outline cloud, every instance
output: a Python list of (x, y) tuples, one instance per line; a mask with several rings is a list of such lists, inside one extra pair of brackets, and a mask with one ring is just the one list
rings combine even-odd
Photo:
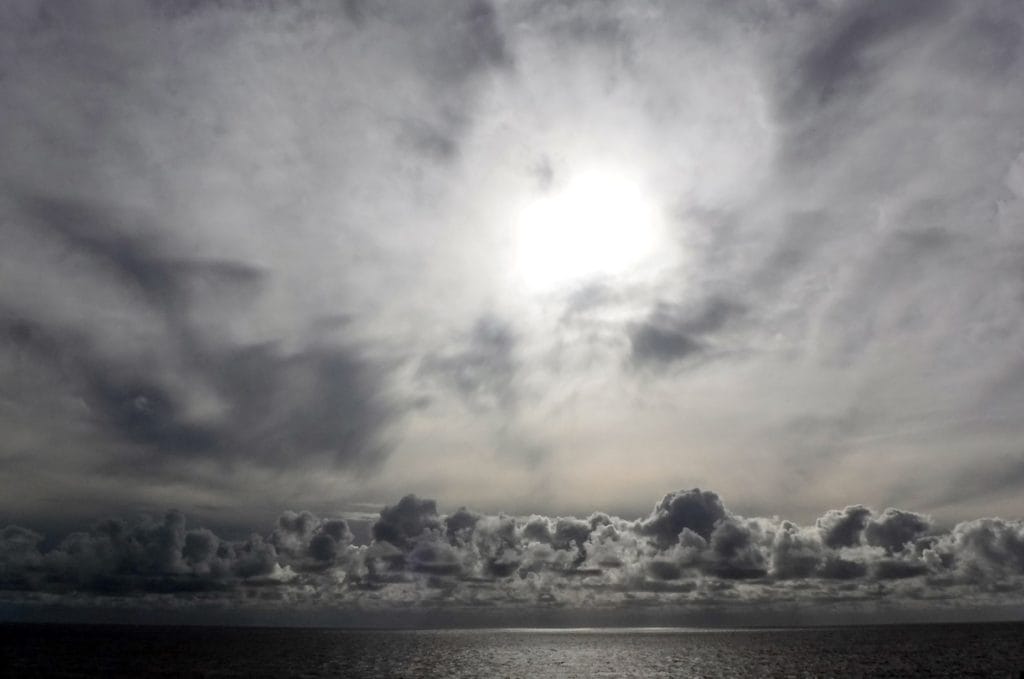
[(870, 545), (883, 547), (889, 553), (902, 551), (931, 528), (931, 522), (929, 518), (915, 513), (888, 508), (877, 518), (872, 518), (864, 528), (864, 539)]
[[(985, 605), (996, 585), (1003, 597), (1024, 597), (1024, 523), (994, 518), (963, 522), (946, 531), (934, 529), (923, 516), (890, 508), (878, 515), (861, 505), (827, 512), (815, 527), (776, 518), (742, 517), (728, 511), (714, 492), (695, 489), (668, 494), (644, 520), (627, 520), (597, 512), (588, 519), (568, 517), (485, 515), (463, 508), (447, 516), (437, 513), (436, 502), (409, 495), (381, 510), (370, 544), (354, 544), (345, 520), (319, 517), (309, 512), (284, 512), (270, 532), (230, 541), (205, 528), (190, 528), (182, 514), (171, 510), (160, 519), (109, 520), (45, 546), (43, 535), (21, 526), (7, 526), (0, 534), (0, 587), (9, 601), (40, 592), (71, 600), (83, 597), (93, 605), (123, 605), (141, 596), (172, 596), (178, 605), (241, 605), (252, 592), (271, 588), (280, 593), (283, 606), (328, 606), (378, 610), (399, 607), (444, 606), (456, 611), (483, 605), (514, 611), (524, 607), (590, 608), (652, 606), (670, 610), (677, 605), (750, 604), (769, 609), (778, 601), (809, 606), (832, 599), (887, 606), (925, 594), (932, 599), (955, 597), (958, 606)], [(837, 540), (836, 533), (822, 528), (853, 516), (862, 528)]]
[(881, 6), (868, 3), (852, 3), (839, 9), (838, 15), (832, 19), (830, 28), (802, 54), (797, 71), (800, 97), (811, 105), (825, 105), (840, 97), (855, 97), (863, 94), (864, 89), (868, 89), (878, 65), (871, 57), (872, 48), (887, 40), (907, 39), (916, 27), (941, 20), (950, 3), (920, 0)]
[[(45, 326), (29, 318), (15, 316), (0, 320), (10, 343), (43, 371), (54, 365), (60, 369), (61, 386), (86, 404), (88, 422), (108, 438), (140, 445), (136, 453), (166, 463), (178, 455), (226, 460), (247, 459), (265, 466), (294, 465), (303, 455), (344, 465), (372, 464), (383, 451), (379, 433), (392, 414), (379, 392), (377, 367), (360, 357), (356, 351), (341, 347), (313, 347), (290, 354), (272, 345), (220, 347), (183, 326), (172, 326), (188, 340), (172, 356), (152, 356), (144, 351), (111, 355), (96, 338), (56, 325)], [(281, 456), (290, 451), (300, 458)]]
[(509, 409), (515, 405), (518, 397), (515, 381), (519, 363), (516, 357), (516, 337), (510, 324), (493, 317), (485, 316), (476, 321), (465, 340), (465, 347), (449, 349), (444, 355), (428, 356), (422, 361), (419, 371), (422, 376), (435, 379), (456, 392), (466, 405), (474, 409)]
[(696, 340), (690, 336), (678, 330), (661, 328), (652, 324), (644, 324), (637, 328), (631, 337), (632, 355), (634, 362), (642, 364), (649, 361), (660, 362), (672, 362), (703, 351), (703, 346)]
[(743, 305), (718, 297), (707, 300), (696, 312), (687, 312), (672, 305), (658, 304), (647, 320), (633, 327), (630, 333), (632, 363), (636, 365), (666, 365), (705, 353), (711, 348), (708, 343), (711, 336), (733, 320), (743, 315), (744, 311)]
[(962, 575), (976, 582), (992, 579), (1011, 578), (1024, 568), (1024, 524), (1019, 521), (1011, 521), (995, 518), (988, 518), (960, 523), (946, 535), (942, 535), (927, 554), (944, 566), (950, 567)]
[(830, 510), (816, 521), (816, 525), (821, 532), (825, 545), (832, 548), (850, 547), (860, 543), (861, 535), (864, 530), (871, 515), (871, 510), (862, 505), (849, 506), (842, 510)]
[[(409, 385), (393, 385), (394, 370), (427, 354), (422, 345), (390, 346), (395, 330), (380, 318), (398, 307), (389, 300), (395, 281), (408, 273), (419, 290), (421, 274), (402, 251), (426, 214), (407, 199), (427, 187), (421, 172), (457, 173), (479, 88), (490, 74), (513, 74), (516, 58), (496, 7), (485, 1), (394, 6), (367, 1), (258, 8), (236, 3), (148, 3), (122, 8), (42, 2), (2, 10), (6, 51), (19, 65), (2, 80), (4, 117), (13, 121), (0, 136), (0, 233), (5, 243), (0, 299), (3, 456), (55, 479), (83, 504), (91, 493), (74, 478), (121, 475), (176, 492), (185, 505), (205, 494), (205, 504), (238, 503), (251, 491), (238, 477), (265, 472), (310, 488), (320, 483), (311, 470), (349, 480), (382, 466), (392, 446), (391, 428), (411, 401)], [(489, 379), (480, 361), (459, 380), (465, 390)], [(112, 492), (104, 503), (139, 506), (129, 492)], [(67, 51), (53, 52), (46, 44), (68, 38)], [(393, 298), (408, 297), (409, 279), (399, 283)], [(381, 210), (380, 191), (386, 187), (393, 200)], [(481, 398), (491, 398), (492, 386), (480, 386)]]
[(142, 294), (156, 311), (178, 321), (189, 296), (197, 292), (198, 284), (207, 281), (218, 287), (254, 288), (260, 284), (264, 274), (259, 269), (239, 262), (195, 259), (176, 259), (161, 252), (155, 239), (156, 229), (143, 218), (112, 206), (61, 197), (57, 198), (31, 194), (16, 198), (23, 216), (37, 229), (52, 234), (64, 248), (87, 260), (105, 275), (114, 277), (122, 286)]
[(421, 500), (414, 495), (408, 495), (395, 505), (383, 508), (380, 518), (374, 525), (372, 531), (375, 540), (387, 542), (398, 547), (406, 547), (412, 543), (414, 539), (429, 531), (440, 530), (441, 524), (434, 500)]
[(724, 520), (716, 526), (711, 535), (710, 547), (706, 561), (706, 572), (724, 579), (739, 579), (758, 578), (767, 575), (765, 555), (758, 545), (755, 532), (760, 528), (755, 521), (753, 524), (730, 520)]
[[(313, 460), (346, 469), (378, 465), (386, 449), (380, 434), (396, 412), (382, 395), (384, 367), (366, 358), (357, 347), (314, 341), (305, 347), (286, 349), (275, 342), (242, 342), (218, 336), (204, 316), (211, 305), (243, 305), (263, 288), (267, 273), (249, 264), (174, 253), (158, 228), (144, 217), (104, 203), (25, 195), (16, 202), (23, 227), (7, 225), (13, 237), (71, 256), (86, 276), (82, 289), (68, 292), (77, 306), (65, 308), (26, 305), (24, 298), (0, 300), (5, 312), (0, 318), (6, 348), (22, 356), (15, 368), (29, 381), (45, 384), (49, 374), (56, 378), (49, 387), (79, 400), (86, 410), (61, 413), (71, 421), (84, 421), (103, 441), (132, 445), (132, 458), (151, 460), (150, 474), (160, 476), (163, 468), (185, 459), (248, 463), (270, 468), (296, 468)], [(126, 331), (122, 323), (138, 319), (138, 327)], [(48, 419), (52, 414), (29, 412), (28, 417)]]
[(802, 527), (787, 521), (782, 521), (774, 537), (771, 552), (771, 572), (774, 576), (782, 579), (811, 577), (817, 574), (825, 578), (835, 578), (842, 573), (842, 567), (835, 561), (828, 563), (827, 551), (818, 532), (810, 528)]
[[(432, 530), (478, 551), (457, 576), (515, 580), (524, 567), (543, 593), (553, 572), (588, 583), (599, 561), (634, 566), (619, 585), (659, 572), (662, 587), (714, 569), (739, 592), (781, 572), (855, 582), (873, 575), (861, 552), (900, 562), (920, 558), (931, 529), (973, 516), (1019, 514), (1021, 362), (1024, 253), (1023, 18), (1019, 2), (656, 3), (303, 1), (289, 4), (22, 2), (0, 8), (0, 240), (0, 514), (39, 529), (78, 517), (178, 506), (212, 529), (302, 504), (321, 513), (338, 496), (375, 505), (410, 488), (474, 505), (478, 512)], [(538, 295), (516, 285), (515, 223), (521, 207), (596, 169), (635, 183), (659, 223), (657, 265)], [(773, 510), (802, 521), (786, 530), (730, 521), (727, 509), (666, 508), (637, 528), (607, 523), (581, 559), (579, 528), (557, 520), (597, 505), (634, 516), (665, 486), (686, 481), (739, 497), (750, 514)], [(351, 548), (341, 530), (313, 535), (292, 570), (321, 577)], [(405, 578), (415, 540), (396, 520), (398, 556), (378, 545), (377, 577)], [(535, 538), (495, 515), (503, 507), (542, 513)], [(907, 499), (936, 521), (864, 513)], [(452, 555), (440, 548), (416, 553), (422, 568), (445, 570)], [(652, 541), (663, 554), (640, 563), (621, 546), (644, 551)], [(208, 537), (191, 537), (190, 555), (212, 548)], [(815, 523), (819, 507), (840, 507)], [(253, 542), (251, 564), (267, 549)]]
[(710, 539), (717, 525), (726, 518), (727, 512), (718, 495), (711, 491), (702, 491), (698, 489), (667, 494), (655, 508), (650, 517), (640, 524), (640, 531), (644, 534), (653, 536), (659, 545), (664, 547), (674, 542), (683, 530), (687, 529), (706, 540)]

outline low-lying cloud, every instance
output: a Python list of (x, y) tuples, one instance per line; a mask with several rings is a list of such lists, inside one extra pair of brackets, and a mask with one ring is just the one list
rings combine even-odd
[(403, 607), (600, 609), (721, 604), (758, 606), (929, 603), (936, 606), (954, 600), (959, 608), (1024, 599), (1024, 521), (990, 518), (962, 522), (948, 529), (936, 527), (926, 515), (890, 508), (880, 512), (859, 505), (826, 512), (811, 526), (773, 517), (745, 517), (731, 512), (715, 492), (693, 489), (667, 494), (646, 518), (631, 520), (596, 512), (587, 517), (486, 515), (462, 508), (448, 515), (439, 513), (435, 501), (409, 495), (381, 510), (368, 544), (356, 544), (346, 519), (286, 511), (269, 531), (231, 541), (203, 528), (189, 527), (181, 512), (129, 522), (111, 519), (52, 543), (32, 529), (11, 525), (0, 531), (0, 588), (9, 603), (46, 595), (51, 602), (103, 605), (145, 598), (151, 604), (162, 597), (176, 605), (209, 604), (237, 605), (254, 598), (279, 606), (332, 606), (363, 610), (396, 610)]

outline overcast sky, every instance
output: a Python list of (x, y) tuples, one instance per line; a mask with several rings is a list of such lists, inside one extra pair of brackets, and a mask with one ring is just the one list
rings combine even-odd
[[(246, 582), (355, 582), (393, 602), (439, 578), (463, 584), (433, 588), (466, 605), (470, 575), (507, 600), (617, 606), (625, 593), (720, 601), (712, 583), (755, 580), (735, 601), (786, 599), (791, 581), (811, 579), (821, 600), (885, 596), (883, 582), (900, 582), (899, 597), (973, 598), (1024, 573), (1024, 6), (1017, 2), (770, 0), (763, 2), (241, 2), (17, 2), (0, 5), (0, 525), (10, 524), (0, 585), (31, 592), (50, 591), (25, 572), (66, 580), (76, 547), (58, 539), (73, 529), (99, 553), (119, 553), (105, 516), (178, 552), (134, 562), (122, 591), (153, 593), (148, 577), (215, 577), (235, 593)], [(662, 497), (700, 500), (704, 518), (667, 519), (650, 508)], [(240, 539), (260, 533), (262, 566), (245, 566)], [(88, 573), (109, 580), (128, 576), (105, 561)], [(281, 519), (282, 511), (313, 511), (300, 527)], [(780, 541), (803, 544), (794, 567)], [(605, 516), (561, 527), (557, 516)], [(476, 518), (448, 526), (464, 504)], [(389, 520), (386, 505), (418, 518)]]

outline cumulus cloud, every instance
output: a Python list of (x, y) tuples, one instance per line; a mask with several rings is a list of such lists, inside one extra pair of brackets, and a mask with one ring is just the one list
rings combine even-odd
[[(509, 608), (562, 606), (582, 610), (612, 606), (663, 607), (715, 603), (772, 605), (776, 601), (813, 605), (854, 601), (867, 605), (899, 603), (925, 594), (935, 600), (954, 595), (961, 606), (989, 604), (992, 591), (1018, 601), (1024, 599), (1024, 522), (1000, 519), (970, 520), (938, 531), (919, 515), (890, 508), (878, 514), (863, 506), (828, 511), (813, 527), (774, 517), (742, 517), (728, 510), (715, 492), (693, 489), (668, 494), (646, 518), (631, 521), (599, 512), (586, 519), (567, 517), (485, 515), (462, 508), (447, 516), (437, 513), (436, 502), (409, 495), (380, 511), (369, 544), (355, 544), (345, 519), (319, 517), (307, 511), (283, 513), (271, 531), (241, 540), (222, 539), (207, 528), (190, 528), (182, 514), (173, 510), (160, 519), (108, 520), (44, 547), (42, 534), (13, 525), (0, 531), (0, 583), (6, 599), (17, 602), (37, 593), (88, 600), (95, 605), (160, 594), (182, 603), (238, 603), (255, 591), (276, 590), (286, 604), (381, 609), (424, 605), (468, 609), (483, 605)], [(860, 517), (855, 539), (823, 529), (850, 515)]]
[(692, 490), (667, 494), (655, 508), (650, 517), (641, 524), (640, 528), (642, 533), (654, 536), (658, 544), (664, 547), (674, 543), (685, 528), (707, 541), (716, 527), (726, 516), (726, 511), (718, 495), (714, 492), (691, 489)]
[(864, 538), (868, 544), (883, 547), (887, 552), (891, 553), (904, 550), (917, 538), (927, 532), (931, 526), (929, 518), (916, 513), (903, 511), (889, 507), (879, 517), (871, 519), (864, 529)]
[(404, 496), (396, 505), (387, 507), (381, 511), (380, 518), (373, 526), (373, 535), (376, 540), (389, 543), (403, 548), (427, 531), (440, 530), (441, 523), (437, 513), (435, 500), (425, 499), (421, 500), (414, 495)]
[(832, 548), (849, 547), (859, 544), (863, 532), (871, 515), (870, 509), (861, 505), (849, 506), (842, 510), (830, 510), (816, 521), (816, 525), (821, 532), (825, 545)]

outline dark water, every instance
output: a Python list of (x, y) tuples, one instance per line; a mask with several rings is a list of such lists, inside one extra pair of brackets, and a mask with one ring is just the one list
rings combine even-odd
[(974, 676), (1019, 677), (1024, 669), (1024, 624), (995, 624), (758, 630), (510, 630), (354, 631), (318, 629), (0, 625), (0, 675), (7, 677), (61, 676), (66, 677), (449, 677), (903, 677)]

